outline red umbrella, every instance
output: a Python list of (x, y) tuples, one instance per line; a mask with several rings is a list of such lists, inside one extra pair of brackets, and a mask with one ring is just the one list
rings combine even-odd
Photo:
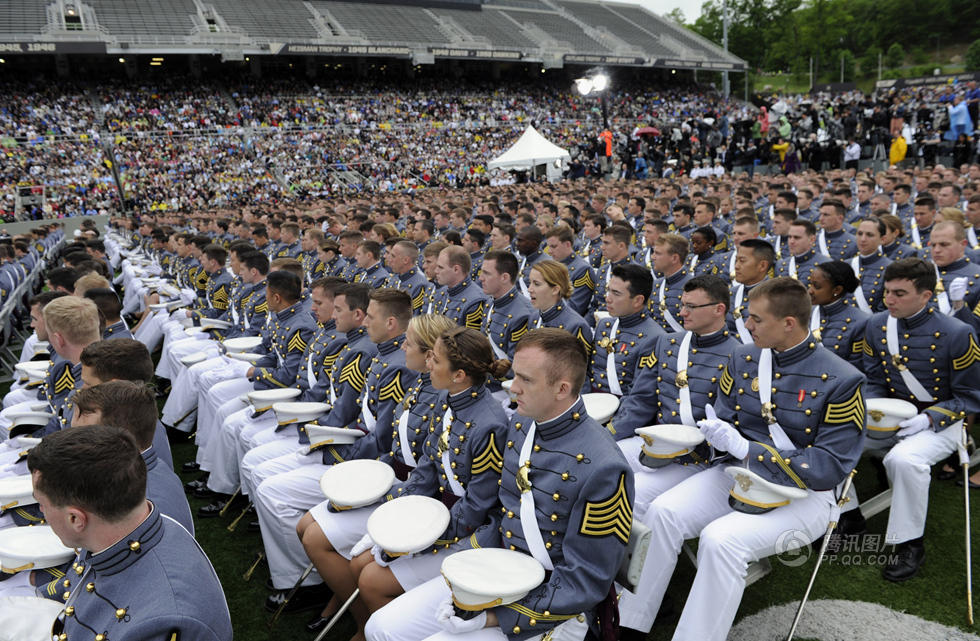
[(644, 127), (637, 130), (636, 133), (638, 135), (645, 135), (660, 136), (661, 134), (660, 130), (654, 127)]

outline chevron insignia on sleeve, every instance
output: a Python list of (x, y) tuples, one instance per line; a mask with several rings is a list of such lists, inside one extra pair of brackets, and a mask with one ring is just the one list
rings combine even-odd
[(632, 509), (626, 488), (625, 472), (620, 475), (616, 491), (608, 498), (595, 503), (587, 501), (579, 530), (580, 534), (588, 536), (599, 537), (610, 535), (616, 536), (624, 545), (628, 543), (632, 521)]
[(393, 400), (397, 403), (401, 403), (405, 396), (405, 392), (401, 382), (401, 372), (397, 371), (393, 379), (379, 390), (379, 401)]
[(641, 358), (638, 363), (638, 368), (646, 368), (650, 369), (654, 368), (658, 361), (653, 350), (648, 355)]
[(979, 360), (980, 360), (980, 347), (978, 347), (972, 332), (969, 337), (969, 344), (965, 353), (961, 356), (953, 360), (953, 364), (954, 370), (958, 371), (966, 369)]
[(60, 394), (74, 387), (75, 383), (75, 380), (71, 372), (71, 367), (66, 366), (59, 378), (55, 381), (54, 390), (55, 395)]
[(586, 269), (584, 273), (577, 279), (572, 283), (574, 288), (585, 287), (594, 291), (595, 287), (595, 283), (591, 277), (590, 270)]
[(359, 366), (362, 354), (358, 354), (348, 362), (341, 370), (339, 378), (339, 383), (348, 383), (359, 393), (363, 390), (365, 383), (365, 376), (362, 372)]
[(824, 418), (824, 422), (828, 424), (842, 424), (853, 422), (857, 425), (859, 429), (863, 429), (865, 422), (865, 404), (860, 386), (859, 386), (848, 400), (842, 403), (831, 403), (827, 406)]
[(259, 314), (268, 312), (268, 306), (266, 301), (264, 301), (258, 305), (254, 307), (254, 313)]
[(577, 339), (581, 342), (585, 349), (587, 354), (592, 354), (594, 348), (591, 341), (591, 337), (587, 336), (580, 327), (577, 331)]
[(980, 318), (980, 302), (978, 302), (978, 303), (974, 308), (972, 314)]
[(419, 292), (412, 300), (412, 307), (414, 312), (421, 309), (425, 301), (425, 288), (420, 288)]
[(337, 350), (334, 354), (329, 354), (324, 357), (323, 362), (323, 371), (331, 371), (333, 368), (335, 363), (343, 348)]
[(720, 389), (726, 396), (730, 395), (734, 381), (729, 371), (729, 367), (726, 365), (719, 382)]
[(201, 269), (194, 278), (197, 289), (206, 289), (207, 283), (209, 279), (208, 273)]
[(494, 433), (491, 432), (489, 438), (486, 448), (477, 456), (473, 459), (472, 463), (471, 474), (474, 476), (488, 470), (492, 470), (497, 474), (501, 474), (503, 458), (496, 445)]
[(874, 356), (874, 352), (870, 343), (866, 340), (862, 339), (862, 350), (865, 355), (873, 357)]
[(465, 326), (472, 329), (481, 330), (484, 314), (484, 304), (481, 302), (475, 309), (467, 314), (465, 318)]
[(863, 352), (868, 353), (870, 347), (867, 347), (865, 339), (862, 338), (852, 343), (851, 349), (851, 353), (857, 354)]
[(297, 330), (290, 339), (287, 345), (287, 352), (299, 351), (302, 352), (307, 349), (307, 343), (302, 339), (300, 330)]
[(511, 342), (516, 343), (527, 334), (528, 330), (528, 324), (526, 320), (525, 320), (518, 329), (514, 330), (511, 334)]

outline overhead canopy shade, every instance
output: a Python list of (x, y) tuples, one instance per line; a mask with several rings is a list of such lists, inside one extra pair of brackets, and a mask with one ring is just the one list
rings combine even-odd
[(567, 150), (561, 148), (547, 140), (533, 126), (529, 126), (518, 140), (508, 150), (488, 164), (489, 169), (509, 169), (528, 170), (538, 165), (552, 162), (559, 159), (567, 160), (571, 157)]

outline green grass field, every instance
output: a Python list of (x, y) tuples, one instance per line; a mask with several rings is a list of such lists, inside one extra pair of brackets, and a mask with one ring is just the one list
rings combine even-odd
[[(930, 499), (930, 512), (926, 536), (927, 556), (920, 575), (899, 586), (881, 579), (879, 564), (868, 565), (887, 551), (857, 553), (841, 551), (837, 560), (823, 563), (810, 599), (842, 599), (874, 602), (930, 620), (977, 633), (979, 628), (966, 626), (963, 490), (949, 482), (933, 481)], [(225, 589), (238, 641), (262, 641), (274, 639), (311, 639), (302, 626), (312, 613), (285, 614), (271, 631), (266, 625), (271, 616), (262, 608), (267, 592), (264, 586), (268, 573), (264, 561), (248, 583), (241, 577), (261, 549), (259, 534), (246, 532), (244, 521), (234, 533), (225, 530), (235, 515), (230, 514), (221, 519), (196, 519), (197, 537), (214, 564)], [(802, 596), (815, 561), (815, 553), (800, 567), (788, 567), (774, 560), (771, 574), (747, 588), (739, 613), (739, 618), (773, 605), (796, 601)], [(675, 606), (670, 614), (662, 615), (649, 638), (657, 641), (670, 638), (694, 575), (693, 565), (682, 557), (669, 590)], [(854, 482), (861, 496), (867, 498), (879, 491), (875, 470), (869, 462), (863, 460)], [(185, 442), (173, 444), (175, 466), (193, 457), (194, 445)], [(353, 622), (345, 619), (328, 637), (330, 641), (347, 641), (353, 632)], [(888, 513), (882, 513), (869, 521), (869, 535), (883, 535)], [(975, 542), (979, 538), (980, 520), (976, 516), (979, 505), (974, 509), (973, 528)], [(205, 502), (191, 498), (191, 506), (195, 510)], [(980, 493), (974, 492), (974, 503), (980, 504)], [(183, 475), (189, 481), (194, 475)]]

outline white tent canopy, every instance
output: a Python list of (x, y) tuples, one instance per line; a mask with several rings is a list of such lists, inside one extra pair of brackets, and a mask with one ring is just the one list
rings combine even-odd
[(518, 140), (508, 150), (488, 164), (488, 169), (518, 169), (529, 170), (538, 165), (549, 163), (559, 159), (567, 161), (570, 157), (569, 152), (546, 140), (533, 126), (529, 126)]

